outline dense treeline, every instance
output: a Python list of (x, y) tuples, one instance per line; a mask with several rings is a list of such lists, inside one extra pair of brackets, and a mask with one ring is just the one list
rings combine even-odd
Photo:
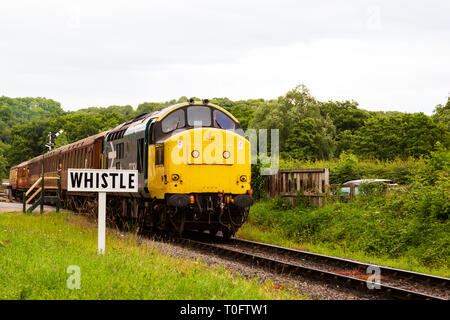
[[(450, 97), (445, 105), (437, 105), (431, 117), (421, 113), (412, 114), (397, 112), (371, 112), (358, 108), (358, 103), (354, 101), (333, 101), (323, 102), (316, 100), (305, 86), (301, 85), (289, 91), (285, 95), (273, 100), (255, 99), (233, 101), (227, 98), (215, 98), (210, 101), (225, 108), (240, 120), (244, 129), (251, 128), (280, 129), (280, 149), (283, 159), (306, 160), (325, 160), (337, 158), (344, 152), (357, 155), (360, 159), (367, 158), (386, 160), (416, 158), (430, 155), (436, 149), (438, 144), (445, 148), (450, 147)], [(5, 177), (10, 167), (44, 152), (48, 131), (56, 132), (63, 128), (64, 133), (57, 138), (56, 145), (61, 146), (114, 127), (123, 122), (141, 114), (154, 111), (171, 104), (188, 100), (186, 97), (160, 103), (150, 102), (141, 103), (135, 111), (130, 105), (122, 106), (115, 105), (105, 108), (92, 107), (71, 112), (64, 111), (58, 102), (43, 98), (16, 98), (0, 97), (0, 177)]]

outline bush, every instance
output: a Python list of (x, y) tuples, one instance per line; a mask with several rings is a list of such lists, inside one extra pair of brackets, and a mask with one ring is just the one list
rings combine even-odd
[(410, 184), (415, 181), (417, 172), (423, 169), (426, 165), (424, 159), (397, 159), (390, 161), (382, 161), (375, 159), (370, 159), (360, 160), (354, 154), (342, 153), (339, 159), (328, 161), (305, 161), (293, 159), (280, 159), (280, 169), (318, 168), (330, 168), (330, 184), (341, 184), (351, 180), (370, 178), (378, 178), (389, 179), (399, 184), (404, 185)]
[(266, 176), (262, 175), (261, 174), (262, 163), (258, 160), (257, 164), (252, 164), (251, 167), (251, 187), (253, 191), (253, 196), (256, 201), (265, 197), (265, 184)]
[(293, 208), (293, 207), (291, 203), (287, 198), (279, 197), (274, 197), (276, 198), (272, 199), (271, 204), (272, 208), (276, 210), (288, 210)]
[(382, 182), (374, 182), (372, 183), (362, 183), (358, 185), (359, 194), (363, 196), (378, 196), (383, 195), (386, 191), (387, 187), (386, 183)]

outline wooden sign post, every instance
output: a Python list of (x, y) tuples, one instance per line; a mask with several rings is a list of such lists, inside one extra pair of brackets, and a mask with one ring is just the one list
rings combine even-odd
[(106, 213), (106, 193), (108, 192), (119, 193), (134, 193), (138, 192), (138, 170), (114, 170), (92, 169), (68, 169), (68, 192), (98, 192), (98, 254), (105, 254)]

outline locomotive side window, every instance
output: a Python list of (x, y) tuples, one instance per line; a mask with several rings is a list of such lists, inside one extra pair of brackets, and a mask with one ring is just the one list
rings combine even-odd
[(142, 138), (137, 140), (137, 168), (139, 173), (142, 173), (143, 171), (144, 159), (144, 139)]
[(206, 127), (210, 127), (211, 125), (211, 110), (209, 107), (203, 106), (192, 106), (187, 108), (187, 111), (188, 125), (193, 127), (196, 122), (201, 122), (201, 126)]
[(235, 128), (235, 123), (231, 118), (221, 111), (217, 109), (213, 111), (213, 114), (214, 126), (222, 129), (229, 130), (234, 130)]
[(123, 159), (124, 157), (124, 143), (120, 143), (116, 145), (116, 154), (117, 152), (116, 157), (118, 159)]
[(163, 145), (157, 145), (155, 148), (155, 165), (164, 165), (164, 149)]
[(161, 124), (162, 132), (164, 133), (168, 133), (176, 129), (181, 128), (185, 126), (185, 115), (184, 110), (180, 109), (178, 109), (170, 114), (162, 120)]

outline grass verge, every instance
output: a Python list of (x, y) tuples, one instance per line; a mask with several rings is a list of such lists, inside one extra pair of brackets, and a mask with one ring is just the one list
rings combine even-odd
[[(13, 213), (0, 214), (0, 299), (303, 299), (298, 293), (287, 288), (280, 289), (272, 283), (267, 281), (262, 284), (255, 280), (244, 279), (221, 266), (210, 267), (200, 261), (191, 261), (167, 256), (147, 244), (138, 244), (137, 237), (133, 235), (123, 237), (114, 232), (108, 232), (106, 242), (106, 255), (97, 255), (97, 230), (96, 225), (87, 221), (85, 217), (51, 213), (44, 215), (25, 215)], [(69, 289), (66, 282), (75, 283), (70, 278), (74, 273), (67, 273), (69, 266), (78, 266), (80, 270), (80, 289)]]

